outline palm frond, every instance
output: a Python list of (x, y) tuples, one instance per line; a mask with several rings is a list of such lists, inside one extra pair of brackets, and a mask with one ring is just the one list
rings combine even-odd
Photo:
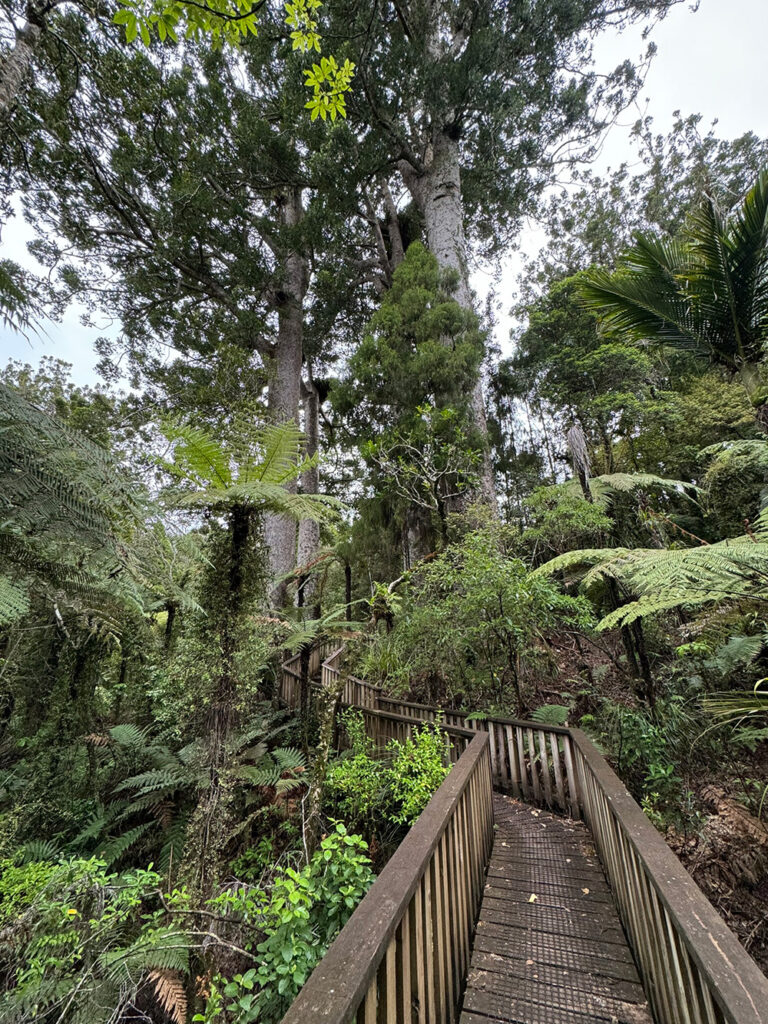
[(655, 342), (706, 354), (707, 350), (696, 330), (696, 323), (686, 294), (679, 281), (679, 275), (685, 264), (685, 252), (680, 243), (642, 235), (637, 237), (635, 244), (623, 253), (615, 275), (596, 270), (587, 275), (579, 287), (580, 302), (588, 309), (596, 313), (608, 329), (639, 342)]

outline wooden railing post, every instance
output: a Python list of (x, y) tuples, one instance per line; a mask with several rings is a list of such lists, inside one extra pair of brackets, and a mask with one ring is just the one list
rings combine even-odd
[(571, 730), (571, 760), (575, 767), (574, 788), (612, 888), (622, 922), (634, 954), (642, 980), (658, 1024), (768, 1024), (768, 981), (606, 762), (583, 731)]
[[(300, 992), (281, 1024), (313, 1023), (346, 1024), (356, 1020), (368, 1024), (455, 1024), (492, 842), (493, 822), (490, 762), (487, 735), (472, 735), (464, 752)], [(407, 718), (374, 712), (376, 720)]]

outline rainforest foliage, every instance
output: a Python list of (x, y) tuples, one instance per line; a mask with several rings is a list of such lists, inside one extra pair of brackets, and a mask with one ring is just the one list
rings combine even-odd
[[(729, 800), (763, 830), (768, 762), (768, 140), (720, 138), (690, 115), (661, 137), (647, 119), (635, 125), (636, 162), (601, 177), (588, 168), (605, 128), (639, 93), (645, 62), (598, 74), (588, 43), (598, 32), (661, 18), (673, 0), (389, 3), (123, 3), (103, 8), (67, 3), (6, 5), (0, 35), (0, 214), (27, 220), (35, 264), (0, 257), (0, 318), (19, 332), (43, 331), (77, 301), (87, 323), (114, 323), (97, 342), (97, 384), (76, 387), (67, 364), (52, 358), (0, 368), (0, 1018), (62, 1024), (277, 1021), (451, 768), (439, 722), (377, 747), (359, 713), (338, 707), (339, 693), (310, 673), (312, 646), (331, 639), (344, 647), (341, 682), (351, 673), (398, 697), (467, 713), (576, 725), (587, 731), (762, 965), (768, 962), (759, 850), (739, 848), (739, 877), (711, 824)], [(502, 257), (532, 214), (547, 237), (518, 280), (510, 343), (473, 291), (470, 270)], [(281, 701), (281, 666), (290, 660), (297, 706)]]

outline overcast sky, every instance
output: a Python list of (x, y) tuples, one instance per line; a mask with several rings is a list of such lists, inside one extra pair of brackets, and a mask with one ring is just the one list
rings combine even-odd
[[(665, 133), (671, 128), (674, 110), (704, 115), (703, 130), (717, 118), (717, 135), (733, 139), (749, 130), (768, 137), (768, 62), (764, 48), (768, 34), (768, 0), (703, 0), (695, 14), (688, 3), (677, 6), (651, 34), (659, 49), (637, 106), (627, 112), (607, 138), (598, 166), (598, 171), (635, 158), (628, 131), (640, 115), (651, 114), (655, 131)], [(48, 323), (43, 334), (28, 341), (0, 326), (0, 363), (11, 357), (35, 364), (43, 354), (52, 354), (73, 364), (72, 378), (79, 383), (95, 382), (93, 344), (98, 335), (116, 331), (106, 319), (94, 329), (82, 326), (77, 309), (71, 309), (60, 324)], [(600, 38), (596, 48), (599, 69), (608, 70), (627, 57), (637, 58), (646, 48), (639, 31)], [(4, 227), (0, 253), (21, 263), (30, 261), (24, 246), (30, 230), (16, 218)], [(506, 314), (512, 299), (516, 261), (510, 260), (497, 291), (500, 306), (497, 339), (505, 348), (510, 319)], [(535, 249), (539, 238), (532, 224), (522, 239), (523, 250)], [(475, 274), (474, 285), (481, 297), (491, 281), (490, 274)]]

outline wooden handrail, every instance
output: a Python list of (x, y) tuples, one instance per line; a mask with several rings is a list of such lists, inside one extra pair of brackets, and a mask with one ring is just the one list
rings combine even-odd
[[(578, 729), (500, 718), (477, 720), (471, 730), (449, 722), (473, 722), (462, 712), (444, 712), (447, 722), (440, 725), (453, 740), (452, 749), (459, 743), (469, 743), (434, 799), (450, 791), (466, 773), (469, 755), (481, 740), (493, 786), (528, 802), (562, 810), (586, 820), (607, 876), (657, 1024), (768, 1024), (768, 981), (586, 735)], [(363, 920), (372, 927), (375, 965), (366, 964), (370, 948), (359, 933), (351, 944), (348, 935), (341, 947), (351, 962), (361, 959), (355, 991), (360, 990), (365, 1021), (411, 1023), (411, 1013), (396, 971), (407, 970), (398, 941), (406, 948), (414, 929), (411, 917), (403, 932), (405, 898), (399, 887), (407, 876), (406, 862), (422, 847), (408, 841), (417, 827), (421, 830), (419, 843), (426, 844), (425, 829), (440, 826), (431, 803), (391, 861), (400, 866), (397, 871), (386, 868), (369, 893), (377, 892)], [(335, 943), (285, 1018), (286, 1024), (304, 1024), (305, 1019), (332, 1020), (345, 1024), (357, 1011), (344, 1001), (342, 1017), (332, 989), (348, 968), (344, 960), (326, 963)], [(370, 723), (387, 722), (408, 735), (419, 722), (434, 718), (438, 709), (382, 696), (382, 690), (352, 676), (350, 695), (366, 693), (362, 710)], [(454, 1020), (448, 1002), (418, 1017), (420, 1021)], [(313, 1002), (299, 1002), (317, 974)], [(405, 715), (382, 710), (380, 705), (403, 708)], [(451, 993), (458, 993), (461, 977), (456, 976)], [(323, 1000), (331, 998), (329, 1012), (322, 1012)], [(415, 884), (411, 878), (407, 899), (412, 899)], [(346, 982), (339, 990), (350, 995)], [(341, 650), (332, 656), (337, 664)]]
[(392, 1024), (411, 1024), (415, 1008), (418, 1020), (431, 1024), (456, 1021), (463, 979), (468, 967), (473, 933), (483, 889), (483, 882), (492, 844), (493, 817), (488, 735), (478, 733), (446, 778), (300, 992), (281, 1024), (305, 1024), (323, 1021), (348, 1024), (360, 1013), (362, 1021)]
[(583, 812), (609, 880), (652, 1008), (659, 1024), (766, 1024), (768, 1020), (768, 981), (603, 758), (582, 730), (572, 729), (578, 790)]

